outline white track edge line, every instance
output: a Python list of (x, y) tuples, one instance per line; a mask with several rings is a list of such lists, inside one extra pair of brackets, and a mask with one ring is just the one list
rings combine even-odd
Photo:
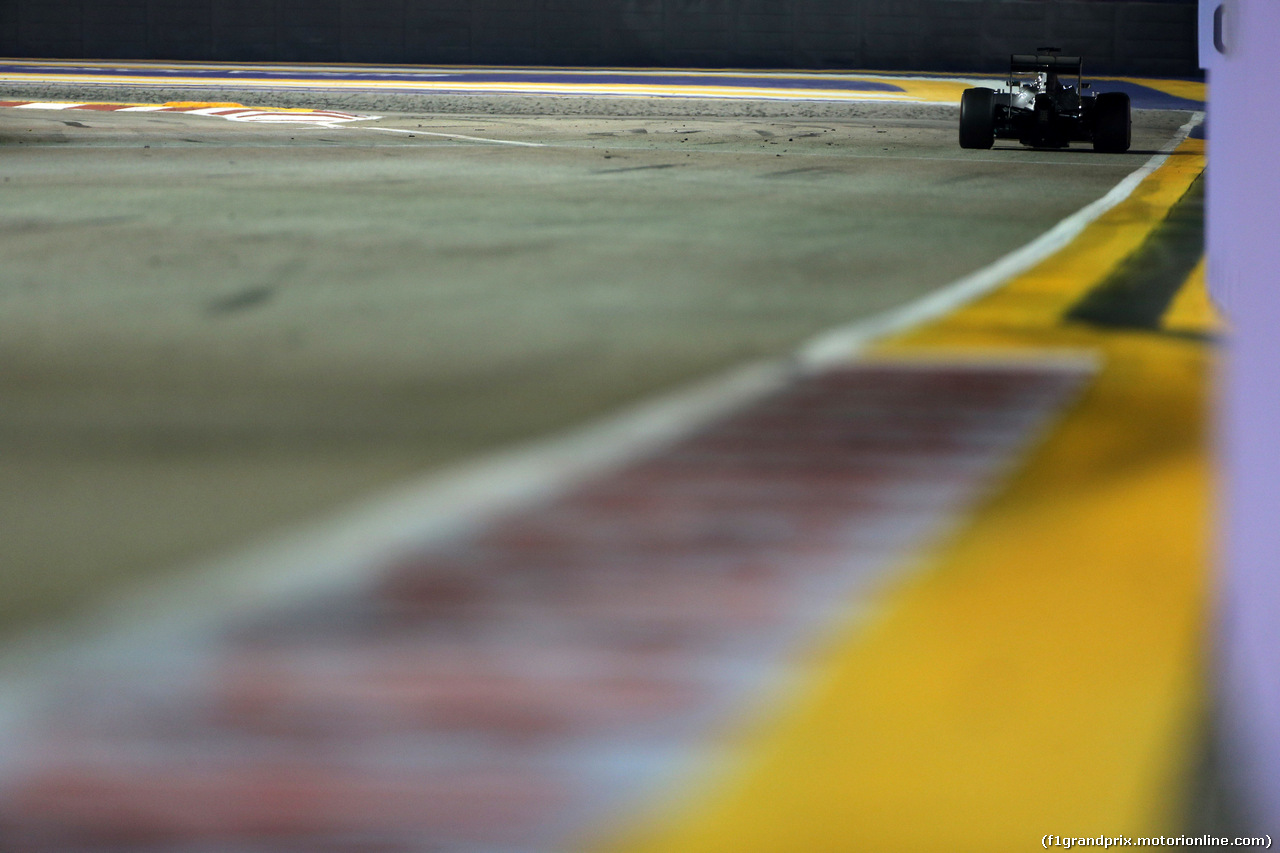
[(816, 370), (853, 358), (873, 341), (936, 319), (989, 292), (1003, 283), (1028, 270), (1063, 248), (1083, 232), (1086, 227), (1129, 197), (1144, 179), (1165, 163), (1172, 153), (1204, 119), (1205, 113), (1196, 111), (1165, 145), (1142, 166), (1129, 175), (1102, 197), (1062, 220), (1041, 236), (1004, 256), (995, 262), (907, 305), (824, 333), (801, 347), (798, 358), (806, 368)]

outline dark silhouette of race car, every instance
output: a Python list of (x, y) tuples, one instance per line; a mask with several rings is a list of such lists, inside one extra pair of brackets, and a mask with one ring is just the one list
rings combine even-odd
[(1040, 148), (1065, 148), (1072, 142), (1091, 142), (1096, 151), (1119, 153), (1129, 150), (1131, 139), (1131, 108), (1129, 96), (1121, 92), (1085, 93), (1090, 85), (1081, 81), (1081, 57), (1061, 56), (1058, 48), (1042, 47), (1034, 54), (1016, 54), (1011, 57), (1007, 91), (998, 91), (983, 87), (965, 89), (961, 101), (959, 139), (962, 148), (990, 149), (996, 139), (1016, 139), (1024, 145)]

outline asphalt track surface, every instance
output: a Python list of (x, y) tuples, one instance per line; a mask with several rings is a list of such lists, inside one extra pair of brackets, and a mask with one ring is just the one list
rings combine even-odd
[[(0, 830), (25, 849), (351, 848), (540, 849), (664, 850), (1019, 849), (1042, 832), (1156, 834), (1177, 825), (1201, 707), (1207, 480), (1203, 415), (1215, 326), (1196, 255), (1204, 142), (1172, 131), (1184, 115), (1142, 113), (1135, 154), (954, 150), (953, 108), (917, 103), (820, 102), (821, 117), (679, 99), (675, 115), (620, 116), (617, 99), (571, 116), (563, 100), (522, 97), (515, 116), (493, 95), (468, 111), (392, 109), (369, 93), (351, 115), (194, 104), (33, 103), (31, 87), (2, 106), (32, 130), (4, 152), (27, 163), (10, 259), (24, 275), (3, 306), (15, 305), (10, 415), (4, 430), (57, 544), (72, 534), (121, 561), (81, 576), (81, 603), (190, 559), (196, 547), (148, 565), (127, 553), (139, 505), (182, 537), (201, 527), (226, 561), (193, 565), (77, 633), (5, 646), (0, 704)], [(464, 460), (558, 435), (440, 477), (275, 547), (243, 548), (244, 539)], [(638, 400), (648, 404), (584, 432), (570, 429)], [(238, 519), (209, 499), (216, 486), (242, 505)], [(65, 511), (98, 496), (98, 520)], [(694, 394), (664, 396), (709, 375)]]
[[(235, 123), (210, 115), (7, 109), (0, 116), (3, 283), (0, 287), (0, 399), (0, 563), (7, 592), (0, 621), (8, 629), (81, 607), (112, 589), (333, 508), (425, 471), (557, 431), (744, 362), (781, 356), (825, 328), (904, 304), (1000, 257), (1103, 193), (1160, 147), (1187, 116), (1179, 112), (1139, 112), (1131, 154), (1105, 157), (1086, 150), (961, 152), (950, 107), (879, 106), (827, 105), (821, 119), (743, 118), (739, 103), (700, 101), (699, 116), (555, 116), (378, 111), (379, 118), (331, 126)], [(395, 107), (395, 96), (381, 95), (370, 107)]]

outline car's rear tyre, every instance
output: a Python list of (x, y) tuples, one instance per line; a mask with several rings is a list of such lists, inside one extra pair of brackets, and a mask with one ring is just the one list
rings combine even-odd
[(1131, 144), (1131, 110), (1130, 97), (1124, 93), (1111, 92), (1098, 94), (1094, 108), (1093, 146), (1096, 151), (1112, 153), (1121, 153), (1127, 151)]
[(962, 148), (977, 149), (990, 149), (994, 141), (994, 105), (995, 91), (989, 88), (970, 88), (963, 91), (960, 112), (959, 143)]

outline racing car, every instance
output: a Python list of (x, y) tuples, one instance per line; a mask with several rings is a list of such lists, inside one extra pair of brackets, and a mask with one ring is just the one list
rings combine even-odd
[(1081, 80), (1081, 57), (1063, 56), (1058, 48), (1042, 47), (1034, 54), (1016, 54), (1011, 57), (1007, 90), (998, 92), (986, 87), (969, 88), (963, 92), (960, 112), (959, 141), (962, 148), (990, 149), (996, 139), (1016, 139), (1024, 145), (1040, 148), (1065, 148), (1072, 142), (1091, 142), (1096, 151), (1118, 153), (1128, 151), (1131, 141), (1131, 109), (1129, 95), (1120, 92), (1084, 93), (1090, 86)]

